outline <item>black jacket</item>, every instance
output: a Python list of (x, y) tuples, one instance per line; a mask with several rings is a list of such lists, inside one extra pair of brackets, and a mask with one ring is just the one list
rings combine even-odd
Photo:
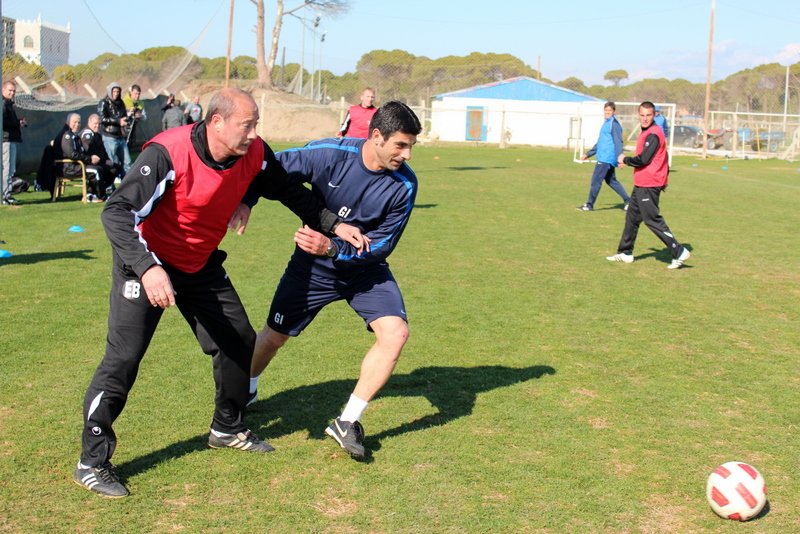
[(98, 113), (101, 118), (102, 130), (102, 134), (108, 136), (118, 138), (125, 138), (126, 136), (120, 124), (120, 119), (126, 118), (126, 110), (125, 105), (122, 99), (111, 100), (108, 96), (99, 102), (98, 107)]
[[(86, 165), (91, 164), (91, 156), (84, 151), (79, 134), (67, 129), (61, 136), (60, 142), (61, 152), (64, 158), (81, 161)], [(75, 163), (63, 163), (62, 168), (63, 176), (74, 177), (79, 177), (81, 174), (81, 168), (79, 164)]]
[(22, 141), (20, 120), (19, 119), (14, 108), (14, 102), (15, 101), (3, 98), (4, 107), (3, 110), (3, 142), (10, 142), (21, 143)]

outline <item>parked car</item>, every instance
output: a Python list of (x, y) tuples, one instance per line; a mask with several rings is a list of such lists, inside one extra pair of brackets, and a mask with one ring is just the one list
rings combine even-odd
[(758, 129), (744, 128), (738, 129), (738, 141), (740, 146), (749, 145), (753, 151), (768, 152), (776, 152), (784, 142), (786, 136), (784, 131), (774, 131)]
[(776, 152), (784, 141), (785, 137), (785, 133), (782, 131), (759, 131), (758, 136), (751, 141), (751, 148), (755, 151), (765, 151)]
[(704, 139), (704, 134), (701, 129), (693, 126), (683, 125), (675, 125), (673, 128), (673, 145), (691, 148), (697, 148), (702, 147)]

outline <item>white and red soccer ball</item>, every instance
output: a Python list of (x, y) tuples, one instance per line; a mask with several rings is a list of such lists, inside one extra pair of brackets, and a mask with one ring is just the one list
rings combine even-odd
[(746, 521), (758, 515), (766, 504), (767, 500), (766, 494), (767, 490), (764, 478), (755, 467), (743, 462), (733, 461), (722, 464), (710, 474), (707, 483), (706, 492), (707, 500), (714, 512), (723, 518), (740, 521)]

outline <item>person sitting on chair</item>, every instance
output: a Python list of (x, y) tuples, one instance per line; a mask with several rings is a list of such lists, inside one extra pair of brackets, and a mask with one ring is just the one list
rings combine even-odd
[(106, 197), (114, 189), (113, 182), (115, 177), (121, 173), (121, 167), (115, 164), (106, 151), (100, 131), (101, 123), (100, 118), (98, 114), (91, 114), (87, 120), (87, 127), (80, 132), (80, 138), (83, 149), (85, 153), (91, 156), (95, 155), (99, 157), (100, 162), (99, 165), (103, 172), (101, 177), (105, 183), (106, 187)]
[(81, 123), (80, 115), (76, 113), (68, 113), (66, 124), (68, 128), (61, 137), (60, 142), (61, 153), (65, 159), (75, 160), (77, 162), (68, 162), (62, 163), (61, 176), (72, 178), (78, 178), (82, 176), (82, 170), (78, 160), (85, 164), (86, 177), (88, 194), (86, 200), (88, 202), (103, 202), (105, 195), (105, 185), (102, 176), (103, 172), (99, 165), (100, 157), (96, 155), (90, 155), (84, 152), (79, 134)]

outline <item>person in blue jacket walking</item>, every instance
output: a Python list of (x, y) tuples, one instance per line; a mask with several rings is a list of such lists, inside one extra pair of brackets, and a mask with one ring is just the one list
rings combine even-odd
[(582, 157), (583, 161), (595, 155), (597, 162), (592, 176), (590, 189), (587, 201), (576, 209), (580, 211), (592, 211), (603, 182), (607, 183), (621, 198), (624, 203), (624, 209), (627, 209), (630, 198), (624, 187), (616, 178), (615, 170), (618, 164), (617, 160), (619, 155), (623, 152), (622, 133), (622, 128), (615, 116), (615, 103), (609, 101), (604, 104), (604, 114), (605, 120), (601, 128), (597, 143)]

